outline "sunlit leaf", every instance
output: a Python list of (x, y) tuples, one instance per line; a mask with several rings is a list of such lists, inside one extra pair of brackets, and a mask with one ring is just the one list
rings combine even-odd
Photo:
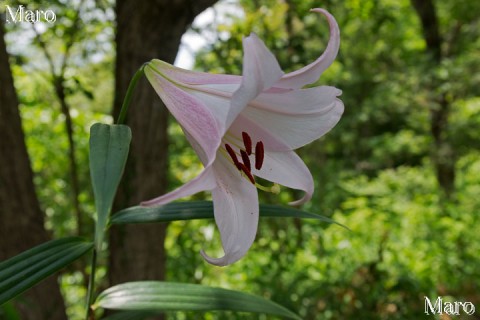
[(92, 243), (86, 242), (80, 238), (73, 237), (69, 238), (63, 238), (50, 241), (35, 247), (5, 261), (0, 264), (0, 305), (8, 301), (69, 264), (80, 257), (92, 248)]
[(129, 127), (124, 125), (111, 125), (96, 123), (91, 127), (90, 134), (90, 170), (95, 199), (97, 215), (95, 238), (95, 245), (98, 249), (102, 242), (105, 229), (115, 194), (123, 173), (128, 154), (131, 137), (131, 131)]
[[(144, 223), (161, 222), (167, 222), (181, 220), (206, 219), (213, 219), (213, 203), (210, 201), (190, 201), (186, 202), (175, 202), (160, 206), (154, 207), (147, 207), (137, 206), (124, 209), (112, 215), (110, 223), (115, 224)], [(315, 219), (330, 223), (334, 223), (346, 227), (327, 217), (293, 208), (266, 204), (260, 204), (260, 217), (288, 217), (310, 219)]]
[(262, 297), (236, 291), (193, 284), (189, 284), (149, 281), (140, 281), (121, 284), (110, 288), (104, 291), (99, 295), (93, 308), (99, 308), (121, 310), (173, 311), (204, 311), (223, 310), (258, 313), (262, 313), (281, 316), (293, 319), (300, 319), (298, 316), (287, 309), (277, 304)]

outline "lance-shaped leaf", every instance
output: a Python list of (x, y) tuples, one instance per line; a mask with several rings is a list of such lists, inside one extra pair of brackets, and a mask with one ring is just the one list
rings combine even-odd
[(261, 297), (237, 291), (230, 290), (193, 284), (189, 284), (149, 281), (140, 281), (121, 284), (110, 288), (102, 292), (98, 297), (96, 302), (93, 307), (98, 308), (121, 310), (175, 311), (206, 311), (223, 310), (243, 312), (262, 313), (281, 316), (292, 319), (300, 319), (298, 316), (289, 310), (273, 302)]
[(45, 243), (28, 250), (18, 255), (0, 263), (0, 305), (18, 295), (72, 262), (80, 257), (92, 248), (93, 244), (76, 237), (53, 240)]
[(95, 199), (97, 215), (96, 219), (95, 244), (96, 248), (100, 247), (102, 242), (108, 218), (116, 191), (119, 183), (121, 179), (127, 158), (131, 139), (131, 131), (129, 127), (124, 125), (111, 125), (96, 123), (90, 128), (90, 171)]
[(153, 317), (157, 316), (161, 313), (160, 312), (150, 311), (123, 311), (112, 314), (106, 317), (103, 317), (102, 320), (137, 320), (150, 319)]
[[(176, 221), (181, 220), (208, 219), (214, 219), (213, 201), (185, 201), (183, 202), (175, 202), (155, 207), (150, 207), (136, 206), (124, 209), (112, 215), (110, 223), (116, 224), (151, 223)], [(314, 219), (330, 223), (337, 224), (348, 229), (348, 228), (332, 219), (324, 216), (304, 211), (290, 207), (284, 207), (276, 205), (260, 204), (260, 217), (290, 217), (295, 218)]]

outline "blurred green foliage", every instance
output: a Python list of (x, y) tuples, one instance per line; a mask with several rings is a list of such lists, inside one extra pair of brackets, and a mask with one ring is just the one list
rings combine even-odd
[[(346, 110), (343, 119), (326, 137), (299, 150), (315, 177), (316, 191), (314, 199), (304, 207), (310, 211), (328, 215), (351, 228), (352, 233), (333, 225), (327, 226), (305, 221), (262, 219), (258, 238), (247, 258), (224, 270), (202, 265), (196, 256), (186, 257), (179, 243), (185, 243), (187, 247), (208, 248), (210, 226), (199, 221), (170, 226), (169, 233), (177, 236), (168, 251), (191, 261), (190, 276), (202, 283), (228, 285), (262, 294), (300, 313), (306, 319), (416, 319), (424, 315), (424, 297), (449, 296), (451, 300), (480, 302), (479, 217), (480, 200), (476, 196), (480, 188), (478, 121), (480, 117), (478, 63), (479, 44), (478, 18), (469, 13), (480, 9), (479, 4), (467, 1), (451, 3), (435, 1), (441, 34), (445, 39), (445, 58), (440, 66), (431, 67), (417, 14), (409, 1), (327, 1), (320, 4), (310, 1), (239, 1), (244, 14), (229, 24), (218, 25), (219, 39), (197, 55), (196, 68), (223, 73), (241, 74), (242, 37), (252, 32), (257, 33), (274, 53), (285, 71), (295, 70), (315, 60), (329, 40), (325, 18), (308, 12), (310, 8), (321, 5), (334, 14), (340, 24), (342, 43), (338, 59), (322, 76), (317, 84), (333, 85), (342, 89)], [(448, 200), (437, 182), (431, 157), (433, 145), (429, 110), (441, 94), (446, 94), (452, 106), (448, 121), (447, 135), (456, 153), (456, 193)], [(286, 189), (279, 199), (260, 193), (264, 201), (283, 202), (297, 195)], [(175, 257), (169, 260), (170, 277), (187, 281), (179, 272)], [(431, 88), (432, 78), (439, 86)], [(211, 315), (212, 320), (224, 318)]]
[[(12, 6), (14, 12), (21, 3), (28, 10), (53, 10), (58, 18), (54, 24), (39, 22), (33, 25), (28, 23), (6, 24), (7, 32), (6, 37), (17, 94), (19, 98), (23, 127), (32, 167), (35, 173), (35, 184), (38, 198), (41, 206), (46, 215), (46, 226), (54, 238), (76, 235), (79, 229), (85, 230), (82, 236), (91, 237), (93, 230), (93, 214), (95, 210), (88, 166), (88, 142), (90, 126), (96, 122), (111, 123), (110, 111), (113, 101), (113, 63), (114, 59), (113, 24), (113, 3), (106, 1), (93, 2), (88, 0), (73, 2), (35, 0), (28, 3), (8, 0), (2, 4), (2, 14), (5, 9), (3, 4)], [(60, 104), (55, 93), (52, 67), (45, 55), (46, 50), (50, 56), (55, 73), (59, 74), (67, 53), (68, 57), (64, 70), (66, 99), (71, 107), (70, 112), (73, 123), (74, 140), (76, 144), (76, 159), (79, 164), (78, 171), (80, 192), (79, 196), (81, 211), (87, 215), (82, 221), (84, 225), (79, 228), (72, 199), (73, 192), (68, 155), (68, 142), (65, 126), (65, 118), (60, 109)], [(83, 319), (86, 289), (85, 261), (80, 260), (62, 274), (59, 282), (66, 301), (67, 313), (72, 320)], [(45, 44), (45, 50), (40, 44), (33, 29), (34, 27)], [(80, 18), (78, 26), (72, 25), (78, 12)], [(100, 279), (106, 274), (102, 268), (99, 273)]]
[[(316, 185), (314, 198), (304, 208), (333, 218), (351, 229), (304, 220), (266, 218), (261, 220), (257, 240), (245, 258), (226, 269), (205, 264), (199, 253), (202, 248), (213, 255), (222, 253), (213, 221), (174, 222), (169, 225), (166, 243), (168, 280), (217, 286), (259, 294), (285, 306), (307, 319), (418, 319), (424, 315), (424, 297), (446, 296), (455, 301), (469, 301), (480, 305), (480, 236), (478, 232), (480, 205), (480, 112), (478, 55), (480, 47), (480, 1), (435, 1), (446, 57), (440, 66), (429, 65), (419, 20), (408, 0), (356, 0), (315, 2), (308, 0), (240, 0), (238, 6), (242, 17), (231, 16), (229, 22), (211, 26), (217, 39), (197, 55), (196, 68), (208, 72), (241, 74), (242, 37), (255, 31), (274, 53), (285, 71), (295, 70), (315, 60), (326, 46), (329, 31), (324, 18), (307, 10), (320, 4), (336, 17), (341, 29), (342, 43), (337, 61), (326, 71), (317, 84), (332, 85), (342, 89), (346, 111), (340, 123), (325, 137), (299, 150), (313, 174)], [(23, 122), (41, 204), (47, 215), (47, 226), (56, 237), (74, 234), (76, 229), (71, 200), (66, 152), (67, 144), (63, 120), (49, 80), (48, 68), (34, 44), (27, 50), (15, 50), (14, 32), (27, 32), (11, 25), (9, 35), (16, 89), (20, 97)], [(94, 211), (88, 171), (88, 128), (95, 121), (108, 122), (113, 95), (113, 19), (110, 2), (96, 2), (96, 6), (87, 6), (78, 42), (74, 47), (72, 63), (68, 68), (69, 100), (72, 106), (81, 182), (81, 204), (85, 213)], [(429, 109), (439, 94), (445, 94), (451, 104), (447, 133), (456, 155), (456, 192), (447, 200), (436, 180), (433, 164)], [(170, 189), (194, 177), (202, 168), (175, 121), (170, 121)], [(67, 299), (71, 319), (81, 319), (85, 291), (81, 272), (71, 270), (60, 280)], [(263, 316), (239, 315), (226, 312), (209, 314), (171, 313), (171, 319), (267, 319)], [(62, 53), (63, 22), (45, 30), (52, 52)], [(261, 201), (282, 205), (299, 196), (295, 191), (283, 189), (279, 196), (260, 192)], [(68, 6), (55, 1), (56, 15), (68, 20)], [(209, 194), (197, 194), (193, 199), (207, 199)]]

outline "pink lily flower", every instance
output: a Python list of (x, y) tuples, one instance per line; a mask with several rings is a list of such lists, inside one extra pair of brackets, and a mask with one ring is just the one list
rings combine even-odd
[[(311, 9), (326, 16), (330, 29), (330, 38), (325, 52), (314, 62), (294, 72), (284, 74), (274, 56), (254, 33), (243, 39), (244, 56), (242, 76), (208, 74), (181, 69), (159, 60), (152, 60), (144, 68), (146, 76), (169, 110), (180, 124), (188, 140), (204, 165), (204, 170), (195, 178), (172, 192), (141, 204), (145, 206), (161, 205), (206, 190), (211, 190), (214, 207), (214, 217), (219, 230), (225, 255), (219, 258), (212, 258), (202, 251), (202, 256), (211, 264), (223, 266), (236, 262), (245, 255), (255, 239), (259, 216), (259, 207), (257, 189), (278, 192), (278, 184), (304, 191), (306, 196), (290, 204), (294, 205), (303, 203), (311, 198), (314, 188), (312, 175), (300, 157), (293, 151), (321, 137), (336, 125), (344, 110), (343, 103), (337, 98), (342, 92), (334, 87), (324, 86), (302, 89), (305, 85), (315, 82), (332, 63), (338, 52), (340, 39), (338, 25), (333, 16), (323, 9)], [(273, 187), (267, 188), (256, 182), (256, 176), (274, 183)]]

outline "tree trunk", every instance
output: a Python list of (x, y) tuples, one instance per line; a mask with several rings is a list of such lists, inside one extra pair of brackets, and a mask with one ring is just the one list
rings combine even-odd
[[(32, 247), (50, 240), (44, 228), (44, 219), (35, 192), (32, 173), (24, 139), (18, 107), (18, 103), (10, 68), (4, 38), (3, 22), (0, 23), (0, 144), (0, 260), (4, 260)], [(55, 276), (52, 276), (28, 291), (15, 300), (15, 305), (22, 319), (66, 319), (64, 303)]]
[[(444, 92), (434, 101), (431, 101), (430, 116), (431, 121), (430, 128), (434, 141), (433, 158), (433, 162), (435, 166), (437, 180), (440, 186), (448, 197), (454, 192), (455, 176), (455, 154), (453, 146), (449, 140), (448, 133), (448, 119), (450, 111), (450, 104)], [(440, 66), (443, 58), (442, 49), (442, 38), (440, 34), (438, 20), (434, 4), (432, 0), (410, 0), (419, 17), (422, 27), (424, 37), (426, 44), (426, 51), (429, 56), (431, 64), (427, 68)], [(431, 84), (431, 90), (435, 90), (442, 83), (434, 80)]]
[[(199, 0), (195, 1), (181, 0), (172, 1), (158, 0), (140, 2), (133, 0), (119, 0), (116, 7), (117, 23), (116, 45), (117, 49), (114, 116), (118, 116), (128, 85), (133, 75), (144, 63), (156, 58), (172, 63), (177, 53), (182, 36), (197, 14), (217, 1), (215, 0)], [(142, 201), (162, 194), (166, 191), (168, 163), (167, 109), (144, 77), (139, 82), (134, 94), (127, 116), (127, 124), (131, 127), (133, 135), (130, 154), (122, 181), (114, 205), (115, 210), (138, 204)], [(110, 237), (109, 279), (111, 285), (127, 281), (153, 279), (164, 280), (166, 255), (164, 249), (166, 224), (150, 224), (147, 225), (112, 226)]]

